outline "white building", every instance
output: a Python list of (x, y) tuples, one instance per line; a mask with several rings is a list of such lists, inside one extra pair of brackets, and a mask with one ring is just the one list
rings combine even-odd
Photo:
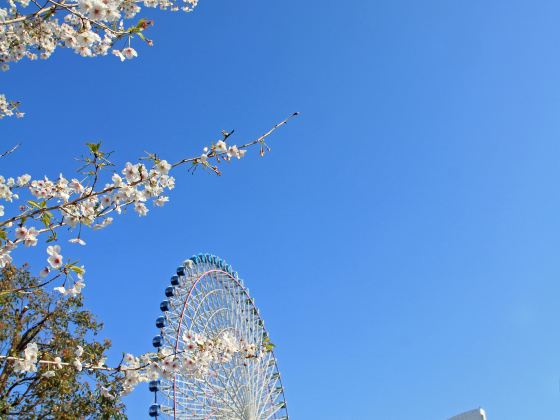
[(472, 410), (455, 416), (450, 418), (449, 420), (487, 420), (487, 419), (485, 411), (481, 408), (473, 410)]

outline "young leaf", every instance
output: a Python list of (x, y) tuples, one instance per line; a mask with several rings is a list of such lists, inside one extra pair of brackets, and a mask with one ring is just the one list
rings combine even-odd
[(41, 215), (41, 219), (40, 219), (47, 228), (49, 227), (51, 221), (52, 215), (50, 212), (45, 212)]
[(85, 272), (85, 270), (81, 267), (74, 265), (72, 265), (68, 268), (71, 268), (69, 269), (79, 275), (83, 275)]
[(101, 145), (101, 143), (86, 143), (86, 144), (91, 152), (94, 154), (98, 153)]

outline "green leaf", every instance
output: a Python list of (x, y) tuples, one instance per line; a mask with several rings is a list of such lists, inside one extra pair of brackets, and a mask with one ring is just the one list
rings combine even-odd
[(41, 215), (41, 219), (40, 219), (47, 228), (50, 226), (52, 215), (50, 212), (45, 212)]
[(101, 143), (86, 143), (86, 144), (91, 152), (94, 154), (98, 153), (101, 145)]
[(85, 270), (81, 267), (75, 265), (71, 265), (70, 267), (69, 265), (69, 269), (79, 275), (83, 275), (85, 272)]
[(263, 339), (263, 346), (267, 351), (271, 351), (275, 348), (275, 344), (274, 344), (271, 342), (269, 337), (268, 336)]

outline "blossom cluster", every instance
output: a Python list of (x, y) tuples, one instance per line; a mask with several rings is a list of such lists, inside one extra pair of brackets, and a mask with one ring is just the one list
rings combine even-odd
[(130, 355), (125, 356), (125, 378), (123, 384), (124, 393), (131, 392), (139, 383), (157, 379), (161, 376), (169, 378), (179, 372), (183, 375), (190, 376), (200, 379), (205, 378), (214, 364), (225, 364), (231, 361), (236, 356), (241, 357), (246, 364), (246, 359), (256, 359), (262, 356), (267, 351), (266, 347), (260, 347), (253, 343), (247, 343), (242, 339), (238, 339), (232, 334), (226, 331), (216, 337), (208, 338), (202, 335), (189, 332), (182, 334), (184, 346), (178, 353), (172, 348), (163, 346), (156, 358), (151, 353), (138, 357)]
[(38, 347), (36, 343), (28, 343), (24, 351), (24, 360), (17, 360), (14, 366), (14, 370), (17, 372), (36, 372), (37, 370)]
[[(128, 39), (137, 36), (152, 45), (141, 32), (150, 24), (145, 19), (133, 24), (128, 21), (134, 18), (142, 10), (141, 6), (172, 11), (182, 10), (186, 12), (192, 11), (197, 4), (197, 0), (80, 0), (68, 3), (51, 0), (47, 0), (42, 7), (27, 0), (10, 0), (7, 8), (0, 8), (0, 63), (4, 63), (3, 70), (7, 70), (9, 62), (17, 62), (26, 57), (31, 60), (49, 58), (57, 47), (69, 48), (81, 56), (88, 57), (107, 55), (119, 39)], [(129, 45), (121, 50), (115, 49), (119, 56), (129, 58), (136, 56), (136, 52)]]
[[(55, 180), (51, 180), (47, 177), (40, 179), (32, 179), (30, 175), (24, 174), (14, 179), (0, 176), (0, 199), (10, 203), (19, 199), (20, 193), (26, 189), (35, 200), (28, 200), (27, 204), (19, 207), (20, 214), (0, 223), (0, 237), (3, 241), (0, 247), (0, 267), (4, 267), (12, 262), (11, 252), (19, 246), (36, 247), (40, 234), (49, 234), (50, 241), (58, 239), (54, 231), (64, 225), (70, 228), (79, 228), (79, 236), (69, 239), (69, 243), (85, 245), (85, 241), (81, 238), (82, 225), (96, 230), (104, 228), (111, 224), (114, 219), (108, 215), (112, 213), (119, 214), (130, 205), (139, 216), (146, 216), (149, 211), (147, 204), (150, 200), (154, 206), (162, 206), (170, 199), (163, 193), (174, 188), (175, 180), (169, 173), (171, 166), (167, 161), (157, 159), (149, 170), (143, 163), (127, 163), (121, 172), (122, 176), (117, 173), (112, 174), (111, 182), (98, 191), (75, 178), (68, 179), (61, 175)], [(52, 273), (66, 276), (75, 276), (75, 283), (70, 287), (63, 285), (55, 288), (60, 294), (74, 296), (79, 294), (84, 286), (83, 279), (85, 268), (64, 261), (60, 245), (47, 246), (47, 265), (41, 270), (40, 275), (45, 277)], [(0, 204), (0, 215), (4, 215), (5, 207)]]
[(16, 115), (16, 117), (21, 118), (25, 115), (23, 112), (18, 111), (18, 103), (14, 101), (10, 101), (2, 94), (0, 94), (0, 119), (11, 116)]
[[(42, 360), (38, 360), (39, 349), (37, 343), (31, 342), (26, 345), (23, 358), (15, 358), (14, 370), (19, 373), (33, 373), (38, 371), (38, 364), (47, 365), (47, 370), (41, 374), (42, 377), (49, 378), (55, 376), (55, 370), (63, 369), (63, 366), (71, 366), (78, 371), (82, 371), (83, 367), (82, 361), (80, 359), (84, 353), (84, 349), (78, 345), (74, 353), (76, 357), (70, 363), (62, 361), (61, 357), (55, 356), (52, 361)], [(95, 366), (99, 367), (103, 366), (104, 360)], [(49, 367), (53, 367), (52, 371)]]
[(204, 148), (201, 156), (200, 157), (201, 162), (206, 163), (208, 159), (209, 154), (212, 153), (219, 155), (223, 155), (226, 160), (234, 157), (240, 159), (245, 156), (246, 150), (240, 149), (235, 145), (228, 147), (227, 143), (223, 140), (219, 140), (211, 149), (211, 150), (207, 147)]
[[(9, 70), (10, 63), (15, 63), (25, 58), (31, 60), (48, 59), (58, 47), (68, 48), (83, 57), (106, 56), (110, 51), (122, 61), (137, 57), (138, 53), (131, 45), (131, 40), (136, 36), (151, 46), (154, 42), (144, 36), (143, 32), (152, 22), (145, 19), (131, 22), (142, 10), (142, 6), (165, 10), (190, 12), (197, 6), (198, 0), (79, 0), (72, 2), (48, 0), (43, 4), (28, 0), (7, 0), (8, 7), (0, 7), (0, 68), (4, 71)], [(0, 94), (0, 118), (16, 115), (19, 119), (25, 115), (18, 110), (18, 103), (6, 99), (4, 95)]]
[[(37, 343), (32, 342), (27, 345), (22, 358), (14, 358), (14, 370), (19, 373), (33, 373), (38, 371), (38, 365), (47, 367), (41, 376), (47, 378), (55, 376), (57, 370), (68, 367), (80, 372), (84, 369), (93, 370), (98, 369), (111, 370), (117, 373), (122, 371), (122, 394), (128, 394), (140, 383), (156, 380), (163, 376), (169, 378), (180, 372), (184, 375), (190, 375), (198, 379), (203, 379), (208, 375), (213, 364), (224, 364), (233, 360), (236, 356), (241, 358), (244, 364), (248, 364), (247, 359), (257, 359), (263, 356), (269, 350), (264, 343), (261, 347), (254, 343), (247, 343), (242, 338), (238, 339), (231, 333), (226, 331), (216, 337), (208, 338), (201, 335), (188, 332), (183, 335), (184, 348), (178, 352), (169, 347), (162, 348), (159, 354), (147, 353), (140, 356), (125, 354), (122, 364), (115, 368), (106, 367), (105, 358), (94, 364), (83, 362), (84, 349), (78, 345), (74, 352), (74, 358), (64, 362), (58, 355), (51, 360), (38, 360), (39, 350)], [(115, 397), (105, 388), (101, 388), (101, 395), (111, 399)]]

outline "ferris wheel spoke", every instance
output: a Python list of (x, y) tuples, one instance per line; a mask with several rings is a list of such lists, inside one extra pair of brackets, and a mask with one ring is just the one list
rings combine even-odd
[[(242, 403), (239, 399), (239, 398), (234, 395), (232, 395), (230, 388), (227, 383), (225, 383), (219, 378), (220, 381), (223, 388), (227, 393), (230, 398), (230, 401), (234, 403), (237, 408), (236, 412), (238, 413), (238, 414), (242, 412), (243, 408)], [(208, 385), (212, 387), (211, 383)]]
[[(273, 377), (276, 372), (276, 365), (273, 359), (269, 357), (267, 360), (263, 361), (266, 373), (263, 378), (259, 391), (259, 395), (258, 398), (266, 403), (266, 402), (270, 401), (272, 394), (276, 388), (276, 384), (278, 383), (278, 379), (273, 380)], [(274, 363), (270, 366), (270, 362)]]

